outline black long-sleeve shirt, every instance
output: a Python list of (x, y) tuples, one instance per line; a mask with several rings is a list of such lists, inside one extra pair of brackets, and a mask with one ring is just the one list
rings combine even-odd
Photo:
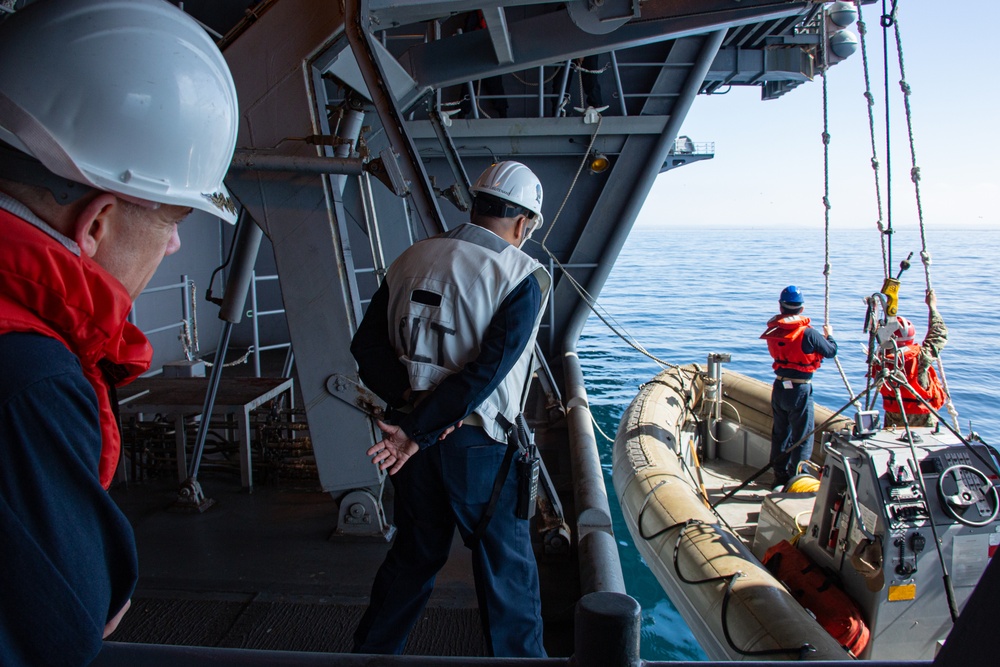
[[(492, 393), (510, 371), (531, 339), (535, 321), (541, 307), (541, 290), (535, 275), (529, 275), (508, 294), (494, 315), (482, 340), (478, 342), (479, 352), (476, 358), (457, 372), (447, 377), (409, 413), (401, 415), (396, 421), (406, 434), (423, 448), (434, 443), (444, 429), (465, 418)], [(402, 396), (410, 386), (406, 366), (400, 360), (391, 339), (388, 318), (389, 293), (386, 281), (376, 292), (352, 341), (351, 350), (359, 366), (359, 374), (363, 382), (391, 407), (399, 409), (408, 403)]]

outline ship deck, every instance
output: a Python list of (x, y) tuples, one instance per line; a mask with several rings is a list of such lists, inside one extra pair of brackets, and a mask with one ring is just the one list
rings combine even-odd
[[(139, 578), (130, 609), (109, 642), (304, 652), (349, 653), (354, 630), (364, 611), (374, 576), (390, 545), (384, 538), (336, 534), (338, 506), (331, 494), (321, 491), (318, 477), (255, 473), (252, 492), (247, 491), (236, 462), (218, 466), (207, 448), (198, 477), (206, 498), (215, 502), (204, 512), (176, 510), (179, 487), (175, 462), (160, 467), (160, 474), (115, 485), (110, 493), (134, 526), (139, 556)], [(456, 533), (450, 558), (439, 574), (426, 610), (410, 636), (403, 654), (430, 656), (486, 656), (486, 647), (480, 625), (470, 554)], [(573, 651), (573, 611), (579, 592), (578, 570), (570, 555), (547, 556), (537, 547), (542, 591), (546, 650), (553, 656), (570, 656)], [(565, 427), (537, 432), (535, 436), (564, 503), (572, 501), (569, 466), (565, 461)], [(267, 359), (263, 369), (276, 375), (281, 359)], [(226, 371), (231, 382), (250, 371), (239, 367)], [(387, 519), (392, 522), (391, 484), (386, 486)]]
[[(112, 495), (133, 522), (139, 551), (140, 577), (129, 613), (110, 641), (293, 651), (350, 652), (352, 633), (365, 608), (372, 579), (390, 545), (378, 538), (332, 536), (336, 523), (335, 503), (327, 493), (259, 484), (251, 494), (243, 490), (238, 479), (217, 475), (203, 479), (204, 490), (216, 503), (204, 513), (177, 512), (170, 509), (177, 496), (176, 482), (163, 481), (114, 489)], [(420, 655), (485, 655), (478, 619), (469, 553), (457, 539), (451, 558), (439, 576), (426, 613), (411, 635), (405, 652)]]

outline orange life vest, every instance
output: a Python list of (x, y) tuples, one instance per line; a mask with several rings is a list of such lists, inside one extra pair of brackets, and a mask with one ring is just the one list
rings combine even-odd
[[(907, 379), (908, 384), (936, 410), (944, 405), (946, 396), (943, 386), (932, 365), (928, 370), (928, 379), (929, 385), (926, 389), (919, 384), (919, 360), (921, 349), (920, 345), (912, 344), (901, 348), (899, 352), (902, 356), (902, 369)], [(900, 391), (906, 414), (927, 414), (931, 411), (907, 389), (901, 386)], [(886, 382), (880, 389), (885, 411), (899, 414), (903, 413), (896, 399), (894, 391)], [(881, 366), (875, 363), (872, 368), (877, 371)]]
[(811, 373), (819, 369), (823, 359), (822, 355), (816, 352), (806, 354), (802, 349), (802, 341), (805, 330), (809, 327), (811, 319), (802, 315), (780, 314), (771, 318), (768, 322), (767, 328), (760, 338), (766, 340), (769, 352), (774, 359), (773, 368), (776, 371), (788, 369)]

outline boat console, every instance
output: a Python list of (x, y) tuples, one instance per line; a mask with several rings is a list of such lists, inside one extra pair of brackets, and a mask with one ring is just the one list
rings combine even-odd
[(967, 445), (946, 430), (926, 428), (883, 430), (859, 438), (846, 432), (832, 435), (825, 447), (827, 455), (811, 517), (798, 546), (818, 565), (840, 576), (843, 588), (861, 608), (873, 637), (861, 658), (881, 660), (932, 658), (952, 627), (952, 621), (966, 601), (1000, 542), (998, 468), (994, 450), (980, 443)]

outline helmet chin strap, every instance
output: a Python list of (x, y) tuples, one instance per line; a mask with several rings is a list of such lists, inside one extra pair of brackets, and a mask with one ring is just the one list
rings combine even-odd
[(91, 187), (52, 173), (37, 159), (0, 141), (0, 178), (25, 185), (40, 187), (50, 192), (59, 205), (70, 205), (95, 189)]
[[(58, 204), (65, 206), (75, 202), (85, 195), (98, 189), (88, 185), (74, 181), (53, 173), (37, 159), (0, 141), (0, 178), (14, 182), (42, 188), (50, 192)], [(159, 203), (119, 193), (113, 193), (116, 197), (145, 209), (155, 210), (161, 206)]]

